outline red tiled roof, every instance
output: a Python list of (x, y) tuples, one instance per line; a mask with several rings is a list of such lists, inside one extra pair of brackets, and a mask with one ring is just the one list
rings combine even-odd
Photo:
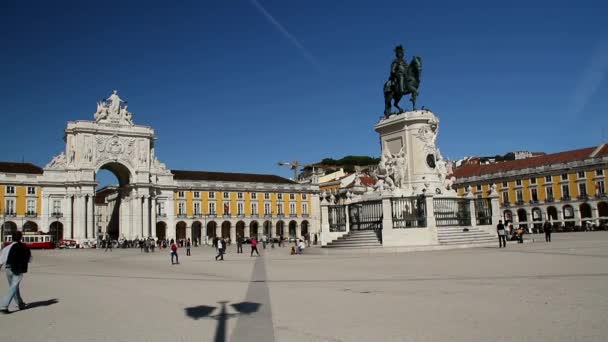
[(0, 172), (8, 173), (35, 174), (43, 174), (43, 169), (31, 163), (7, 162), (0, 162)]
[[(592, 153), (600, 146), (594, 146), (580, 149), (560, 152), (552, 154), (541, 155), (528, 158), (482, 165), (463, 165), (455, 170), (454, 175), (457, 179), (460, 178), (478, 176), (497, 173), (556, 164), (582, 160), (590, 158)], [(599, 157), (608, 155), (608, 145), (604, 145), (601, 149), (594, 157)]]
[(276, 175), (259, 174), (234, 173), (199, 171), (177, 170), (171, 170), (175, 180), (190, 180), (215, 181), (238, 182), (249, 182), (268, 183), (291, 184), (297, 184), (296, 182)]

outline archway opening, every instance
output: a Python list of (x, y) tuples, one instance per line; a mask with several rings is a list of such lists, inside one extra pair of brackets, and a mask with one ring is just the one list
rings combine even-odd
[(583, 228), (583, 229), (591, 227), (593, 223), (591, 219), (592, 219), (592, 211), (591, 206), (587, 203), (581, 203), (579, 207), (580, 212), (581, 216), (581, 224)]
[(250, 237), (255, 237), (257, 238), (259, 234), (258, 230), (259, 226), (258, 222), (257, 221), (254, 221), (250, 222)]
[(162, 221), (158, 221), (156, 225), (156, 237), (160, 240), (165, 240), (166, 238), (166, 223)]
[(263, 234), (269, 238), (272, 237), (272, 225), (270, 221), (264, 221), (263, 226)]
[(192, 225), (192, 240), (193, 244), (197, 245), (201, 243), (202, 233), (202, 225), (200, 221), (194, 221)]
[(599, 223), (601, 228), (605, 229), (604, 225), (608, 224), (608, 202), (599, 202), (597, 206), (598, 210)]
[(505, 224), (512, 223), (513, 219), (513, 215), (511, 210), (505, 210), (503, 213), (504, 220)]
[(574, 216), (574, 210), (572, 206), (570, 205), (564, 205), (562, 209), (563, 213), (564, 222), (564, 226), (568, 229), (573, 229), (575, 225)]
[(549, 220), (552, 221), (557, 221), (558, 219), (558, 212), (555, 206), (549, 206), (547, 209), (547, 215)]
[(179, 221), (176, 225), (176, 239), (177, 241), (181, 241), (186, 239), (186, 228), (187, 226), (185, 222), (183, 221)]
[(536, 233), (541, 231), (542, 227), (542, 212), (540, 208), (536, 207), (535, 207), (531, 210), (533, 225), (533, 232)]
[(527, 218), (527, 213), (525, 209), (518, 209), (517, 211), (518, 221), (521, 227), (526, 228), (528, 227), (526, 223), (528, 219)]
[(231, 225), (229, 221), (225, 221), (222, 223), (221, 230), (222, 238), (227, 239), (231, 238), (230, 237), (230, 231)]
[(207, 223), (206, 230), (206, 236), (208, 241), (209, 241), (216, 237), (216, 232), (217, 224), (215, 221), (211, 221)]
[(50, 223), (49, 232), (52, 236), (52, 237), (56, 243), (57, 242), (63, 239), (63, 224), (58, 221)]
[[(90, 238), (94, 236), (108, 236), (113, 240), (119, 239), (123, 234), (124, 231), (131, 232), (131, 236), (124, 236), (128, 239), (134, 238), (136, 235), (140, 237), (148, 235), (147, 231), (142, 232), (131, 227), (126, 227), (130, 221), (128, 218), (131, 214), (124, 211), (129, 211), (131, 207), (124, 199), (129, 195), (130, 191), (128, 187), (131, 179), (131, 174), (128, 168), (121, 163), (113, 161), (104, 164), (96, 171), (95, 176), (96, 186), (94, 202), (95, 232), (91, 232), (88, 228), (85, 235)], [(123, 207), (123, 213), (125, 219), (121, 219), (121, 207)], [(131, 202), (138, 199), (130, 199)], [(86, 222), (90, 222), (88, 218)], [(86, 201), (91, 200), (87, 198)]]
[(23, 228), (23, 232), (37, 232), (38, 230), (38, 226), (35, 222), (31, 221), (28, 221), (24, 223)]
[(282, 221), (278, 221), (276, 224), (276, 228), (275, 235), (278, 236), (283, 236), (284, 234), (284, 222)]
[(290, 221), (288, 225), (289, 233), (289, 237), (292, 238), (298, 238), (297, 233), (297, 224), (294, 220)]
[(11, 241), (12, 237), (12, 234), (18, 230), (17, 226), (14, 222), (10, 221), (7, 221), (3, 223), (3, 233), (4, 241)]
[(236, 224), (236, 236), (239, 237), (245, 237), (245, 223), (242, 221), (238, 221)]
[(301, 224), (301, 235), (305, 237), (307, 239), (309, 239), (309, 223), (307, 220), (303, 220)]

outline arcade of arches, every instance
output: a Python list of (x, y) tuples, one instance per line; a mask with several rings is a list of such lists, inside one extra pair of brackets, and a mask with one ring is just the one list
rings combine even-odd
[(604, 224), (608, 224), (608, 201), (571, 203), (560, 205), (554, 205), (533, 207), (528, 210), (524, 208), (520, 208), (515, 211), (509, 209), (503, 210), (503, 216), (504, 220), (517, 225), (522, 225), (527, 228), (539, 228), (547, 219), (554, 224), (562, 225), (568, 227), (594, 225), (598, 226)]
[[(215, 220), (203, 221), (195, 220), (188, 223), (185, 221), (180, 221), (176, 223), (175, 228), (176, 232), (175, 237), (179, 240), (184, 240), (189, 238), (193, 241), (199, 241), (205, 244), (211, 243), (212, 239), (216, 237), (221, 237), (235, 241), (238, 236), (246, 237), (255, 237), (259, 239), (264, 235), (270, 238), (282, 236), (292, 238), (300, 238), (304, 239), (309, 232), (310, 224), (308, 220), (297, 220), (271, 222), (270, 220), (259, 221), (255, 220), (247, 222), (244, 220)], [(170, 238), (166, 235), (167, 223), (163, 221), (158, 221), (156, 227), (156, 236), (160, 239)], [(263, 232), (259, 227), (264, 227)], [(285, 227), (288, 227), (288, 231), (285, 231)], [(275, 230), (270, 228), (274, 226)]]

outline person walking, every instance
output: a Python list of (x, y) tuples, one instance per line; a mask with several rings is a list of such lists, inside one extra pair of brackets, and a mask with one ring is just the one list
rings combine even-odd
[(547, 219), (544, 224), (543, 228), (545, 235), (546, 242), (551, 242), (552, 225), (551, 224)]
[(191, 241), (189, 237), (186, 242), (186, 250), (187, 256), (191, 256)]
[(257, 250), (257, 245), (258, 243), (257, 238), (253, 237), (251, 240), (251, 252), (250, 256), (253, 256), (254, 250), (256, 253), (258, 257), (260, 255), (258, 249)]
[(266, 246), (268, 241), (268, 237), (264, 234), (262, 237), (262, 241), (263, 249), (266, 249)]
[[(173, 239), (171, 241), (170, 251), (171, 249), (171, 261), (172, 265), (177, 264), (179, 264), (179, 260), (177, 251), (178, 249), (177, 245)], [(174, 261), (174, 257), (175, 259), (175, 264)]]
[(243, 237), (239, 235), (238, 237), (237, 235), (237, 253), (243, 253), (242, 244), (243, 246)]
[(225, 245), (225, 241), (224, 242), (223, 238), (217, 240), (217, 245), (218, 255), (216, 255), (215, 260), (217, 261), (219, 257), (219, 260), (224, 260), (223, 256), (224, 252)]
[(20, 311), (23, 310), (27, 307), (21, 296), (19, 287), (25, 273), (28, 273), (28, 264), (31, 259), (31, 253), (28, 247), (21, 242), (22, 238), (22, 231), (17, 231), (12, 234), (12, 243), (4, 248), (0, 255), (0, 267), (5, 266), (6, 270), (6, 274), (9, 286), (9, 291), (0, 304), (0, 312), (6, 314), (10, 313), (9, 306), (12, 300), (16, 299)]
[(497, 230), (499, 242), (499, 248), (505, 247), (506, 249), (506, 231), (501, 219), (499, 222), (497, 226)]

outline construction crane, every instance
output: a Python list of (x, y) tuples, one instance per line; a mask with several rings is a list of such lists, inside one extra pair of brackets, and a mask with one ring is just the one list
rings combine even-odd
[(294, 174), (293, 180), (296, 181), (297, 181), (298, 168), (300, 165), (298, 161), (296, 160), (297, 161), (289, 162), (278, 162), (277, 164), (280, 166), (288, 166), (293, 170)]

